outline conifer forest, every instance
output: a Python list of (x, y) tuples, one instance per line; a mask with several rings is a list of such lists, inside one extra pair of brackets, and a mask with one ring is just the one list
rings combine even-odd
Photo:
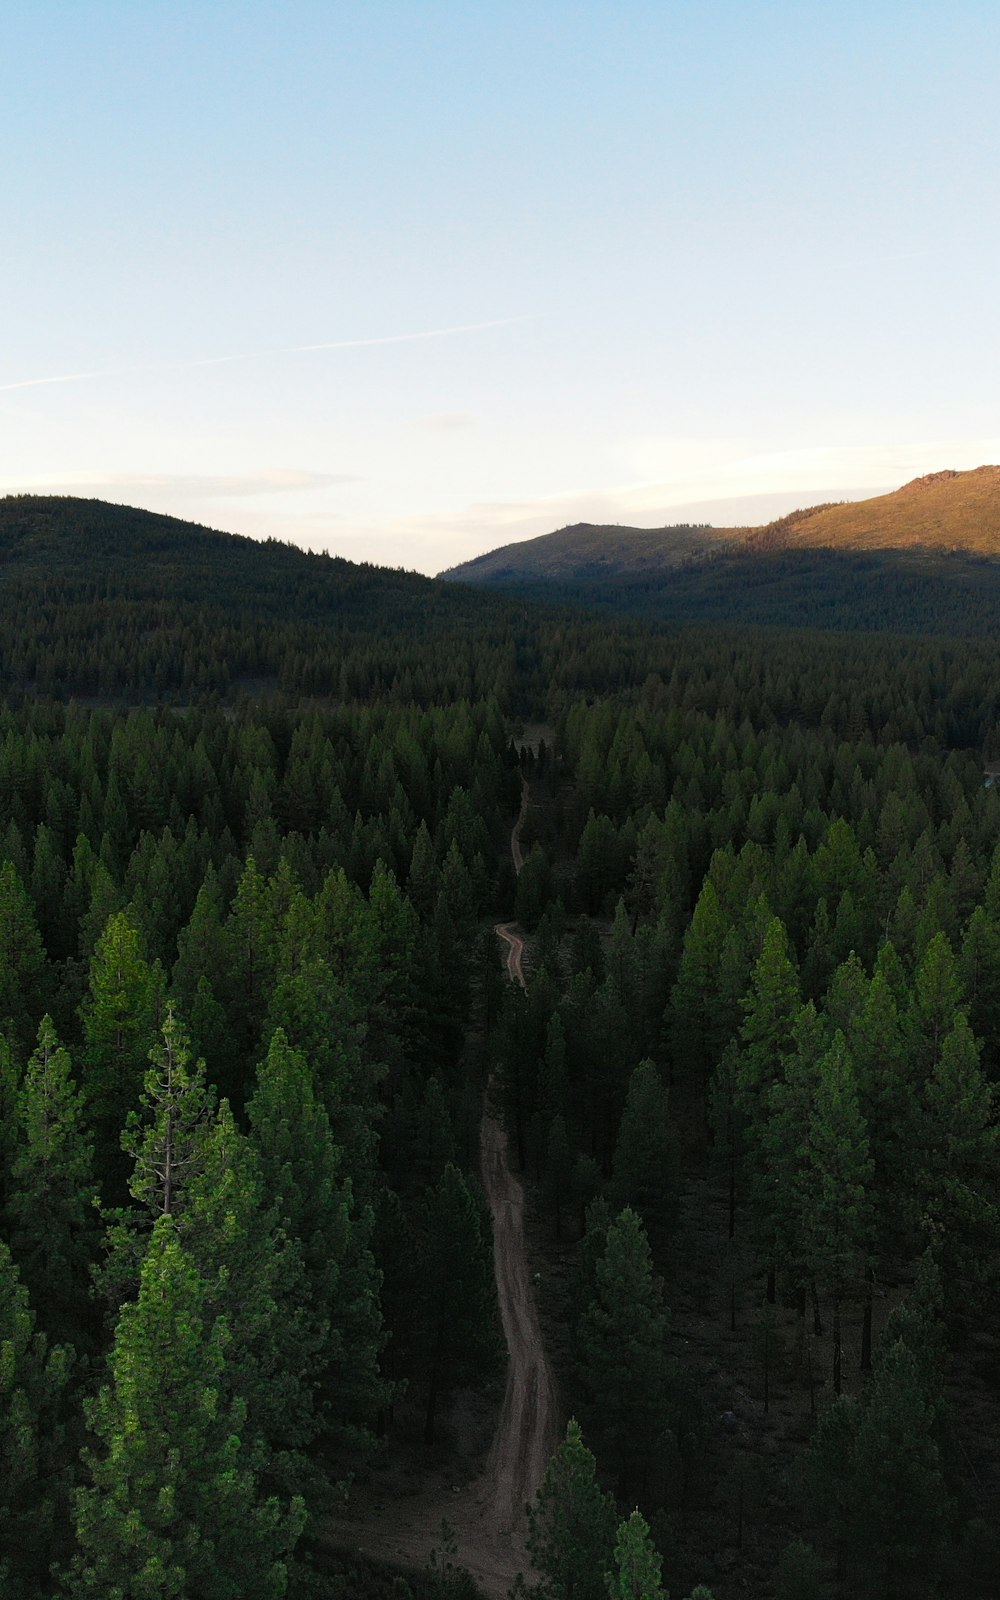
[(943, 634), (665, 623), (464, 589), (97, 505), (25, 498), (3, 502), (0, 538), (0, 1586), (4, 1600), (495, 1600), (995, 1600), (1000, 1590), (1000, 804), (1000, 678), (991, 641)]

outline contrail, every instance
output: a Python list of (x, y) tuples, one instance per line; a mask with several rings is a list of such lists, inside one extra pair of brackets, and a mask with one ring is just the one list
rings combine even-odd
[(264, 359), (268, 357), (391, 345), (436, 339), (514, 325), (530, 320), (529, 316), (517, 316), (474, 323), (393, 335), (323, 342), (175, 362), (158, 362), (149, 365), (97, 370), (22, 380), (0, 385), (0, 393), (42, 386), (74, 383), (96, 378), (120, 376), (153, 371), (180, 371)]
[(103, 369), (94, 371), (37, 378), (0, 385), (0, 393), (16, 390), (49, 385), (73, 383), (93, 378), (117, 375), (129, 369)]

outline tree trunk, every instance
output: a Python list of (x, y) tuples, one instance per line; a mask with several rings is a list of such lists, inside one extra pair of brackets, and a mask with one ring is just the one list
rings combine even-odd
[(842, 1391), (842, 1356), (840, 1306), (840, 1292), (838, 1283), (834, 1290), (833, 1319), (833, 1384), (835, 1395), (839, 1398)]
[(768, 1305), (774, 1305), (776, 1300), (776, 1270), (773, 1262), (768, 1269), (766, 1292), (766, 1297)]
[(865, 1295), (860, 1366), (861, 1372), (867, 1374), (872, 1370), (872, 1324), (873, 1302), (874, 1270), (869, 1263), (865, 1270)]
[(434, 1442), (436, 1414), (439, 1391), (439, 1378), (437, 1364), (435, 1364), (430, 1380), (424, 1430), (424, 1442), (429, 1445)]
[(819, 1302), (815, 1279), (810, 1280), (810, 1290), (813, 1313), (813, 1328), (815, 1337), (823, 1337), (823, 1327), (821, 1318)]

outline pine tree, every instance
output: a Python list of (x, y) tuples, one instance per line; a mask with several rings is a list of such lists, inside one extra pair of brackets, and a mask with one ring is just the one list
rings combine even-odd
[(29, 1060), (17, 1100), (17, 1144), (11, 1172), (11, 1189), (6, 1208), (11, 1246), (33, 1304), (49, 1336), (60, 1343), (81, 1343), (89, 1319), (88, 1272), (97, 1241), (96, 1188), (93, 1176), (93, 1150), (84, 1127), (82, 1097), (73, 1082), (69, 1054), (61, 1047), (50, 1017), (46, 1016), (39, 1027), (37, 1048)]
[(237, 1127), (228, 1103), (223, 1100), (200, 1141), (177, 1215), (178, 1238), (205, 1285), (206, 1306), (212, 1316), (226, 1319), (229, 1335), (224, 1393), (245, 1407), (244, 1439), (262, 1441), (264, 1482), (286, 1493), (322, 1494), (324, 1485), (305, 1457), (322, 1427), (316, 1387), (322, 1368), (324, 1330), (305, 1311), (309, 1292), (300, 1247), (282, 1228), (280, 1213), (269, 1198), (256, 1149)]
[(251, 853), (247, 858), (225, 928), (230, 954), (229, 968), (234, 989), (235, 1010), (233, 1014), (234, 1027), (244, 1058), (252, 1060), (259, 1043), (267, 1006), (274, 979), (274, 967), (277, 954), (278, 922), (274, 898)]
[(849, 1529), (852, 1552), (864, 1571), (880, 1578), (886, 1600), (907, 1600), (916, 1586), (940, 1566), (950, 1507), (931, 1411), (922, 1388), (916, 1357), (901, 1341), (887, 1348), (877, 1366), (871, 1395), (859, 1421), (851, 1456), (851, 1504)]
[(616, 1466), (620, 1492), (635, 1488), (645, 1493), (655, 1459), (670, 1431), (675, 1367), (666, 1350), (669, 1319), (658, 1281), (654, 1280), (648, 1240), (639, 1217), (627, 1207), (609, 1225), (604, 1249), (594, 1266), (594, 1297), (581, 1316), (577, 1332), (579, 1374), (587, 1399), (586, 1411), (593, 1432)]
[(768, 925), (761, 954), (754, 968), (750, 989), (744, 1001), (745, 1018), (740, 1033), (743, 1048), (741, 1076), (747, 1098), (768, 1089), (781, 1075), (783, 1061), (793, 1047), (792, 1027), (800, 1006), (799, 985), (786, 932), (778, 919), (774, 917)]
[(713, 883), (706, 879), (684, 938), (676, 982), (671, 997), (669, 1030), (675, 1074), (705, 1086), (726, 1042), (719, 1032), (716, 994), (719, 965), (728, 926)]
[(378, 1089), (385, 1076), (385, 1067), (374, 1054), (363, 1018), (365, 995), (363, 983), (354, 973), (339, 978), (327, 960), (306, 950), (296, 953), (288, 942), (283, 949), (264, 1027), (265, 1045), (280, 1027), (290, 1045), (305, 1056), (329, 1117), (335, 1143), (344, 1150), (345, 1159), (359, 1194), (366, 1194), (372, 1189), (375, 1139), (373, 1124), (378, 1111)]
[(183, 1203), (184, 1189), (199, 1158), (200, 1145), (212, 1114), (214, 1097), (205, 1082), (205, 1061), (199, 1060), (191, 1067), (190, 1040), (170, 1004), (162, 1026), (162, 1041), (153, 1045), (148, 1055), (152, 1065), (146, 1074), (142, 1098), (143, 1114), (132, 1113), (121, 1147), (133, 1158), (134, 1166), (129, 1186), (132, 1196), (153, 1216), (175, 1214)]
[(425, 821), (421, 821), (414, 838), (407, 884), (407, 896), (423, 922), (429, 921), (436, 903), (440, 882), (439, 872), (432, 841)]
[(824, 1564), (811, 1545), (800, 1539), (795, 1539), (782, 1551), (776, 1575), (777, 1581), (776, 1600), (826, 1600), (828, 1592), (824, 1577)]
[(568, 1106), (567, 1054), (565, 1030), (559, 1012), (554, 1011), (548, 1022), (544, 1054), (539, 1070), (539, 1099), (541, 1108), (551, 1116), (560, 1115), (565, 1116)]
[(641, 1216), (652, 1244), (659, 1249), (676, 1219), (680, 1184), (680, 1152), (678, 1136), (670, 1118), (667, 1092), (652, 1062), (647, 1060), (637, 1066), (631, 1076), (614, 1152), (609, 1200), (619, 1210), (629, 1205)]
[(906, 1019), (909, 1047), (925, 1079), (939, 1055), (943, 1042), (953, 1025), (962, 1000), (961, 988), (955, 958), (946, 936), (940, 932), (928, 945), (915, 974), (910, 1009)]
[(157, 1040), (163, 1005), (163, 977), (158, 965), (150, 967), (143, 957), (139, 934), (123, 911), (112, 917), (96, 946), (90, 968), (89, 993), (81, 1007), (84, 1037), (84, 1087), (93, 1125), (99, 1172), (105, 1176), (114, 1192), (125, 1175), (119, 1142), (129, 1113), (138, 1106), (151, 1049)]
[(919, 1105), (919, 1129), (914, 1165), (915, 1191), (913, 1196), (922, 1231), (939, 1241), (946, 1296), (954, 1308), (955, 1277), (978, 1280), (986, 1270), (1000, 1212), (995, 1198), (996, 1160), (1000, 1132), (993, 1114), (994, 1093), (981, 1072), (978, 1048), (964, 1013), (959, 1011), (944, 1041)]
[(51, 1593), (50, 1565), (65, 1556), (69, 1534), (70, 1455), (64, 1417), (70, 1367), (67, 1352), (60, 1347), (50, 1348), (44, 1335), (35, 1332), (35, 1318), (7, 1246), (0, 1240), (0, 1588), (6, 1600), (46, 1600)]
[(222, 1398), (229, 1333), (225, 1320), (205, 1316), (205, 1285), (179, 1245), (174, 1218), (167, 1212), (157, 1222), (142, 1269), (138, 1301), (123, 1306), (110, 1359), (110, 1380), (88, 1407), (88, 1419), (97, 1443), (83, 1457), (91, 1482), (78, 1493), (76, 1524), (80, 1552), (72, 1572), (72, 1593), (109, 1599), (155, 1595), (170, 1600), (197, 1594), (201, 1600), (277, 1600), (287, 1592), (287, 1561), (303, 1525), (303, 1509), (298, 1501), (283, 1509), (275, 1498), (263, 1501), (258, 1489), (259, 1461), (242, 1436), (246, 1408)]
[(550, 1124), (546, 1146), (543, 1189), (546, 1206), (552, 1215), (555, 1225), (556, 1238), (561, 1240), (565, 1212), (572, 1199), (574, 1161), (564, 1118), (557, 1114)]
[(498, 1351), (497, 1314), (489, 1235), (484, 1229), (481, 1210), (457, 1167), (447, 1164), (438, 1183), (427, 1189), (421, 1209), (420, 1238), (420, 1293), (416, 1317), (419, 1369), (426, 1398), (425, 1439), (433, 1441), (439, 1400), (455, 1385), (477, 1380), (496, 1366)]
[(612, 1560), (616, 1522), (613, 1496), (601, 1490), (597, 1480), (595, 1459), (583, 1442), (579, 1424), (571, 1418), (564, 1439), (554, 1453), (533, 1505), (529, 1505), (527, 1547), (539, 1580), (532, 1591), (537, 1600), (606, 1600), (604, 1575)]
[(1000, 1076), (1000, 924), (989, 917), (981, 905), (973, 911), (966, 928), (959, 956), (959, 976), (968, 1004), (969, 1019), (974, 1033), (983, 1043), (983, 1066), (992, 1082)]
[(247, 1109), (268, 1202), (288, 1236), (298, 1243), (302, 1265), (301, 1288), (303, 1310), (321, 1334), (321, 1356), (312, 1373), (328, 1437), (355, 1454), (371, 1447), (370, 1430), (385, 1399), (379, 1372), (379, 1354), (383, 1342), (378, 1294), (380, 1281), (371, 1250), (374, 1221), (370, 1207), (357, 1205), (323, 1105), (314, 1092), (311, 1070), (304, 1056), (290, 1048), (281, 1029), (276, 1031), (257, 1075), (257, 1087)]
[[(749, 990), (743, 1002), (745, 1017), (740, 1033), (741, 1048), (736, 1059), (735, 1101), (745, 1132), (745, 1155), (759, 1202), (762, 1184), (767, 1185), (768, 1160), (765, 1148), (768, 1111), (775, 1089), (784, 1079), (786, 1064), (796, 1048), (795, 1025), (801, 1011), (798, 979), (783, 924), (775, 917), (767, 925), (761, 953), (755, 965)], [(771, 1231), (770, 1205), (758, 1205), (754, 1224), (764, 1241)], [(768, 1299), (774, 1302), (774, 1258), (769, 1261)]]
[(11, 1041), (27, 1049), (34, 1036), (38, 1017), (46, 1002), (46, 956), (31, 900), (13, 864), (8, 860), (0, 864), (0, 1027), (6, 1031)]
[(852, 1063), (842, 1033), (838, 1030), (829, 1050), (817, 1067), (808, 1136), (802, 1231), (804, 1255), (814, 1273), (830, 1285), (833, 1303), (833, 1384), (836, 1395), (841, 1393), (841, 1309), (844, 1290), (861, 1263), (870, 1257), (873, 1240), (873, 1213), (868, 1193), (872, 1176), (867, 1133), (858, 1103)]
[(815, 1111), (818, 1078), (827, 1043), (824, 1025), (811, 1001), (801, 1008), (792, 1029), (796, 1050), (785, 1059), (783, 1076), (768, 1091), (763, 1109), (763, 1123), (759, 1131), (756, 1157), (749, 1173), (755, 1239), (765, 1260), (779, 1264), (791, 1274), (795, 1285), (802, 1295), (800, 1310), (804, 1307), (804, 1291), (810, 1275), (810, 1253), (806, 1237), (814, 1176), (810, 1164), (810, 1133)]
[(618, 1526), (614, 1555), (615, 1570), (606, 1576), (608, 1600), (668, 1600), (661, 1581), (662, 1561), (651, 1540), (648, 1526), (640, 1512), (636, 1510)]
[(18, 1095), (21, 1077), (20, 1064), (16, 1059), (6, 1034), (0, 1030), (0, 1210), (5, 1206), (12, 1184), (12, 1167), (16, 1152), (18, 1139)]

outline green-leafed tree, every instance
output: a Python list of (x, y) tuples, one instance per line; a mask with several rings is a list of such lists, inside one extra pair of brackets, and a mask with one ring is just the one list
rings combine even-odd
[(885, 1600), (905, 1600), (917, 1593), (942, 1563), (951, 1508), (936, 1434), (934, 1413), (922, 1385), (917, 1357), (899, 1340), (883, 1352), (876, 1366), (871, 1394), (859, 1420), (851, 1454), (851, 1499), (849, 1537), (853, 1557), (862, 1572), (880, 1582)]
[(968, 920), (959, 955), (959, 976), (968, 1005), (970, 1023), (974, 1033), (983, 1043), (983, 1064), (989, 1078), (995, 1082), (1000, 1076), (1000, 924), (989, 916), (983, 907), (977, 906)]
[(614, 1547), (616, 1520), (613, 1496), (599, 1488), (595, 1459), (584, 1443), (578, 1422), (571, 1418), (565, 1436), (552, 1457), (534, 1503), (528, 1506), (527, 1547), (537, 1579), (531, 1592), (539, 1600), (606, 1600), (605, 1575), (611, 1563)]
[(417, 1370), (425, 1399), (425, 1438), (433, 1441), (439, 1401), (456, 1385), (477, 1381), (496, 1368), (499, 1350), (496, 1299), (488, 1228), (484, 1228), (482, 1210), (458, 1168), (449, 1162), (437, 1183), (427, 1188), (420, 1211), (418, 1252), (421, 1266), (416, 1314)]
[(378, 1090), (385, 1073), (384, 1065), (373, 1056), (362, 1017), (365, 1000), (364, 986), (355, 977), (338, 978), (325, 958), (306, 952), (295, 953), (286, 945), (271, 997), (264, 1029), (264, 1048), (278, 1027), (282, 1029), (289, 1044), (304, 1055), (310, 1066), (315, 1088), (326, 1110), (335, 1142), (342, 1151), (358, 1197), (369, 1198), (374, 1187), (375, 1125), (379, 1113)]
[(0, 864), (0, 1026), (25, 1053), (30, 1049), (40, 1015), (46, 1005), (46, 957), (32, 902), (13, 863), (8, 860)]
[(254, 855), (249, 855), (246, 861), (225, 927), (226, 938), (229, 948), (229, 970), (233, 999), (232, 1023), (244, 1060), (252, 1061), (258, 1046), (274, 979), (278, 934), (275, 899), (258, 867)]
[(669, 1033), (675, 1075), (705, 1086), (726, 1042), (720, 1033), (717, 997), (718, 975), (723, 946), (729, 926), (712, 881), (706, 878), (683, 942), (677, 977), (670, 1000)]
[(229, 1104), (223, 1100), (201, 1140), (177, 1216), (178, 1236), (205, 1285), (206, 1305), (213, 1316), (226, 1319), (230, 1339), (223, 1392), (245, 1408), (244, 1438), (263, 1442), (262, 1474), (267, 1485), (285, 1494), (304, 1492), (314, 1501), (325, 1494), (322, 1469), (307, 1459), (321, 1427), (314, 1386), (322, 1365), (323, 1331), (305, 1311), (308, 1291), (299, 1243), (288, 1236), (267, 1191), (256, 1149), (236, 1126)]
[[(768, 1156), (765, 1150), (769, 1107), (776, 1088), (784, 1080), (786, 1063), (797, 1049), (795, 1026), (801, 1010), (798, 978), (785, 930), (779, 919), (773, 917), (767, 925), (761, 952), (753, 970), (751, 985), (743, 1003), (745, 1017), (740, 1033), (741, 1047), (735, 1063), (735, 1101), (744, 1132), (743, 1146), (750, 1175), (750, 1188), (759, 1198), (768, 1173)], [(765, 1206), (763, 1216), (758, 1204), (754, 1221), (760, 1237), (766, 1239), (771, 1229)], [(768, 1299), (774, 1302), (774, 1258), (769, 1261)]]
[(373, 1214), (368, 1206), (358, 1206), (322, 1101), (315, 1093), (309, 1064), (278, 1029), (258, 1070), (256, 1090), (247, 1108), (267, 1200), (288, 1236), (297, 1242), (303, 1268), (300, 1280), (301, 1310), (319, 1334), (321, 1353), (312, 1375), (327, 1442), (347, 1461), (367, 1452), (372, 1442), (371, 1430), (385, 1399), (378, 1359), (383, 1341), (379, 1300), (380, 1277), (372, 1255)]
[(225, 1321), (206, 1315), (205, 1285), (179, 1244), (175, 1219), (166, 1213), (157, 1221), (142, 1269), (138, 1299), (122, 1308), (109, 1363), (109, 1381), (87, 1408), (94, 1444), (83, 1457), (90, 1482), (79, 1492), (75, 1517), (79, 1551), (69, 1580), (72, 1594), (110, 1600), (154, 1595), (165, 1600), (277, 1600), (287, 1592), (287, 1565), (305, 1516), (299, 1501), (283, 1508), (276, 1498), (263, 1499), (258, 1486), (260, 1455), (244, 1438), (245, 1406), (224, 1396), (229, 1329)]
[(573, 1181), (574, 1159), (566, 1128), (565, 1119), (560, 1115), (556, 1115), (550, 1125), (546, 1144), (543, 1189), (545, 1202), (555, 1224), (556, 1239), (562, 1238), (565, 1214), (573, 1200)]
[(96, 945), (90, 968), (89, 989), (81, 1008), (84, 1039), (83, 1085), (94, 1130), (99, 1172), (116, 1196), (125, 1172), (119, 1141), (129, 1113), (138, 1107), (150, 1053), (157, 1040), (164, 1002), (163, 976), (157, 964), (151, 967), (143, 957), (139, 933), (122, 911), (112, 917)]
[(953, 1313), (961, 1309), (956, 1297), (956, 1279), (975, 1284), (988, 1272), (1000, 1212), (996, 1200), (996, 1163), (1000, 1131), (995, 1121), (993, 1089), (984, 1078), (979, 1061), (979, 1048), (963, 1012), (959, 1011), (945, 1038), (921, 1097), (918, 1135), (912, 1152), (915, 1208), (923, 1233), (938, 1244), (946, 1302)]
[(61, 1046), (50, 1017), (46, 1016), (39, 1027), (37, 1048), (29, 1060), (17, 1099), (17, 1135), (6, 1213), (12, 1250), (39, 1319), (53, 1341), (78, 1344), (86, 1338), (89, 1315), (89, 1267), (94, 1255), (98, 1232), (92, 1146), (84, 1126), (82, 1096), (74, 1084), (68, 1052)]
[(818, 1065), (814, 1083), (812, 1110), (809, 1122), (803, 1193), (802, 1241), (805, 1259), (813, 1272), (830, 1286), (833, 1315), (833, 1388), (838, 1396), (841, 1391), (841, 1312), (844, 1293), (862, 1266), (870, 1261), (874, 1238), (874, 1214), (869, 1192), (873, 1175), (867, 1132), (859, 1107), (853, 1065), (842, 1033), (838, 1029), (831, 1046)]
[(615, 1546), (613, 1570), (608, 1573), (606, 1581), (609, 1600), (668, 1600), (661, 1578), (662, 1560), (651, 1539), (648, 1525), (639, 1511), (635, 1509), (630, 1516), (619, 1524)]
[(631, 1076), (614, 1152), (609, 1200), (615, 1208), (632, 1207), (643, 1220), (648, 1236), (656, 1249), (660, 1249), (676, 1219), (680, 1186), (680, 1142), (669, 1114), (668, 1094), (653, 1063), (647, 1060), (637, 1066)]
[(175, 1214), (183, 1205), (186, 1186), (199, 1161), (201, 1145), (213, 1111), (214, 1095), (205, 1082), (205, 1063), (201, 1059), (192, 1064), (189, 1038), (170, 1004), (162, 1026), (162, 1038), (149, 1049), (150, 1068), (145, 1075), (141, 1112), (132, 1113), (121, 1145), (134, 1162), (129, 1188), (133, 1197), (152, 1217)]
[(963, 999), (956, 960), (946, 935), (939, 932), (928, 945), (915, 972), (909, 1010), (905, 1020), (908, 1037), (908, 1047), (917, 1067), (918, 1082), (928, 1076), (940, 1054), (944, 1040), (952, 1028)]
[(28, 1297), (7, 1246), (0, 1240), (0, 1588), (6, 1600), (46, 1600), (52, 1593), (50, 1566), (67, 1555), (70, 1539), (69, 1505), (71, 1456), (65, 1425), (66, 1395), (70, 1369), (66, 1350), (50, 1347), (44, 1335), (37, 1333)]
[(657, 1456), (661, 1458), (671, 1445), (672, 1399), (676, 1379), (675, 1364), (667, 1349), (669, 1318), (659, 1282), (654, 1277), (648, 1239), (637, 1213), (627, 1208), (609, 1223), (603, 1251), (594, 1264), (594, 1294), (579, 1320), (576, 1335), (579, 1377), (586, 1399), (586, 1417), (600, 1447), (615, 1465), (620, 1492), (647, 1493)]

